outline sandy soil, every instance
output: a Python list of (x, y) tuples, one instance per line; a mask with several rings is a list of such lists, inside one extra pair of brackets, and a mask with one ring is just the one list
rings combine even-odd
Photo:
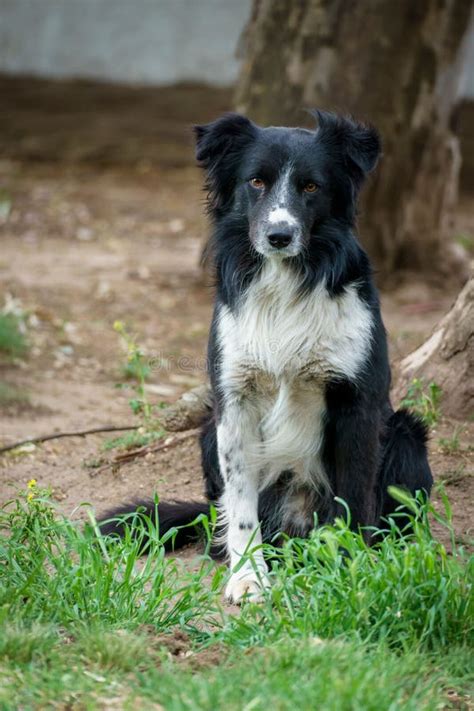
[[(13, 297), (30, 315), (30, 353), (23, 361), (0, 363), (0, 379), (28, 396), (28, 402), (0, 403), (0, 444), (55, 431), (135, 423), (128, 405), (130, 390), (116, 389), (125, 355), (112, 325), (117, 318), (129, 326), (153, 362), (150, 399), (154, 402), (171, 402), (184, 390), (205, 380), (204, 357), (213, 290), (204, 282), (197, 262), (206, 231), (199, 172), (193, 167), (193, 151), (188, 129), (189, 122), (211, 119), (230, 104), (229, 94), (191, 87), (149, 91), (85, 84), (58, 84), (0, 79), (0, 89), (13, 99), (0, 121), (0, 190), (11, 207), (1, 226), (0, 281), (1, 299)], [(195, 440), (98, 475), (86, 463), (108, 456), (101, 450), (108, 434), (52, 441), (20, 455), (0, 456), (0, 498), (3, 502), (31, 478), (52, 489), (60, 506), (68, 515), (79, 516), (78, 504), (90, 501), (99, 514), (114, 504), (157, 491), (161, 497), (201, 497), (201, 481), (198, 446)], [(422, 342), (456, 295), (412, 281), (381, 297), (394, 362)], [(444, 419), (431, 435), (431, 459), (436, 479), (447, 478), (457, 534), (466, 541), (471, 530), (473, 489), (472, 425), (464, 424), (460, 437), (463, 451), (449, 455), (440, 451), (439, 438), (450, 436), (459, 423)]]

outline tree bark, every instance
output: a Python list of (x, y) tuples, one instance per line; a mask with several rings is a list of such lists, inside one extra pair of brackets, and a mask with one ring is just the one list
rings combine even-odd
[(402, 360), (399, 370), (400, 374), (394, 395), (401, 397), (406, 391), (407, 387), (413, 378), (422, 378), (426, 383), (434, 382), (442, 388), (441, 410), (443, 414), (458, 419), (472, 418), (474, 410), (474, 278), (471, 278), (460, 293), (453, 307), (440, 322), (429, 339), (419, 348)]
[(428, 272), (449, 271), (460, 254), (446, 249), (456, 199), (460, 160), (458, 142), (448, 126), (459, 68), (457, 54), (468, 25), (471, 6), (469, 0), (321, 0), (254, 0), (253, 11), (241, 43), (244, 60), (236, 94), (236, 108), (262, 124), (307, 124), (301, 110), (306, 107), (328, 108), (351, 113), (376, 125), (384, 140), (384, 155), (377, 173), (366, 188), (361, 207), (360, 230), (362, 240), (382, 277), (404, 269)]

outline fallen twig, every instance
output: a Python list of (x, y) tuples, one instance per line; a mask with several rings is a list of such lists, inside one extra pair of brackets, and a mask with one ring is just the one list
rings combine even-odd
[(7, 445), (0, 447), (0, 454), (4, 453), (28, 444), (34, 444), (56, 439), (67, 437), (85, 436), (86, 435), (104, 432), (108, 432), (134, 430), (138, 429), (140, 425), (128, 426), (103, 426), (84, 430), (68, 432), (62, 432), (30, 438)]
[(145, 456), (150, 453), (155, 453), (178, 445), (185, 440), (199, 434), (201, 428), (195, 428), (182, 433), (177, 434), (173, 439), (168, 439), (158, 444), (144, 446), (138, 449), (119, 454), (111, 461), (90, 473), (90, 475), (94, 477), (109, 469), (129, 462), (137, 458)]
[(447, 486), (454, 485), (459, 483), (465, 479), (469, 478), (473, 476), (473, 471), (466, 471), (463, 466), (460, 470), (449, 471), (444, 473), (439, 476), (440, 481)]

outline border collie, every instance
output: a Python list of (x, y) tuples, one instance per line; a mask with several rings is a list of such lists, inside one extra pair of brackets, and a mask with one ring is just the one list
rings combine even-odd
[[(316, 111), (317, 130), (276, 127), (261, 128), (242, 115), (228, 114), (210, 124), (196, 127), (197, 159), (205, 171), (209, 210), (213, 225), (212, 247), (215, 261), (217, 290), (207, 355), (214, 405), (201, 435), (202, 461), (208, 502), (218, 504), (231, 571), (225, 597), (237, 604), (246, 596), (258, 601), (267, 582), (267, 567), (259, 544), (281, 531), (291, 536), (306, 536), (317, 521), (324, 524), (346, 514), (340, 498), (348, 505), (351, 526), (370, 538), (369, 527), (377, 525), (398, 506), (386, 492), (390, 484), (429, 494), (433, 482), (426, 454), (426, 432), (422, 423), (406, 411), (393, 411), (389, 398), (390, 374), (385, 333), (369, 261), (355, 234), (357, 198), (365, 177), (375, 168), (380, 152), (380, 139), (374, 128), (331, 113)], [(173, 526), (189, 523), (201, 512), (208, 512), (210, 505), (195, 502), (162, 503), (159, 507), (161, 533)], [(120, 523), (104, 524), (104, 533), (120, 532)], [(183, 531), (175, 545), (186, 542), (189, 534)], [(244, 554), (256, 546), (252, 561)], [(127, 506), (111, 515), (131, 510)]]

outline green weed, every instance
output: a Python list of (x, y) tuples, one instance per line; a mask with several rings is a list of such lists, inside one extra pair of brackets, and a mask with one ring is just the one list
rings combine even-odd
[(146, 361), (145, 355), (136, 341), (136, 336), (131, 335), (121, 321), (114, 322), (114, 329), (119, 335), (127, 351), (127, 361), (123, 369), (124, 374), (135, 381), (133, 387), (136, 393), (136, 397), (130, 400), (129, 404), (134, 414), (141, 414), (146, 423), (151, 417), (151, 406), (147, 398), (145, 388), (146, 380), (150, 372), (150, 369)]
[(420, 417), (421, 417), (427, 426), (432, 427), (437, 423), (441, 415), (440, 408), (440, 403), (442, 392), (440, 387), (435, 383), (431, 381), (426, 387), (422, 379), (414, 378), (411, 383), (404, 398), (400, 401), (400, 407), (408, 409), (412, 411)]
[[(144, 353), (138, 344), (135, 336), (130, 334), (121, 321), (115, 321), (114, 330), (118, 333), (127, 352), (127, 361), (122, 370), (125, 377), (133, 382), (132, 387), (136, 395), (129, 400), (129, 405), (134, 415), (140, 418), (142, 425), (138, 431), (105, 441), (104, 449), (108, 450), (118, 447), (129, 449), (146, 445), (163, 437), (165, 433), (156, 415), (161, 406), (152, 405), (148, 399), (145, 386), (151, 370)], [(124, 388), (124, 384), (118, 384), (117, 388)]]
[(439, 438), (438, 442), (443, 453), (448, 454), (455, 454), (459, 452), (462, 448), (460, 437), (465, 428), (463, 425), (455, 427), (452, 434), (450, 438)]
[(145, 431), (139, 431), (141, 430), (136, 430), (125, 434), (125, 435), (109, 439), (104, 442), (103, 449), (106, 451), (116, 448), (120, 448), (126, 450), (144, 446), (149, 444), (162, 438), (165, 434), (164, 430), (154, 430), (149, 432)]
[(27, 342), (22, 325), (22, 320), (16, 315), (12, 313), (0, 313), (0, 352), (11, 358), (24, 356), (27, 350)]
[(455, 241), (459, 244), (469, 253), (474, 253), (474, 235), (466, 233), (461, 233), (455, 236)]

